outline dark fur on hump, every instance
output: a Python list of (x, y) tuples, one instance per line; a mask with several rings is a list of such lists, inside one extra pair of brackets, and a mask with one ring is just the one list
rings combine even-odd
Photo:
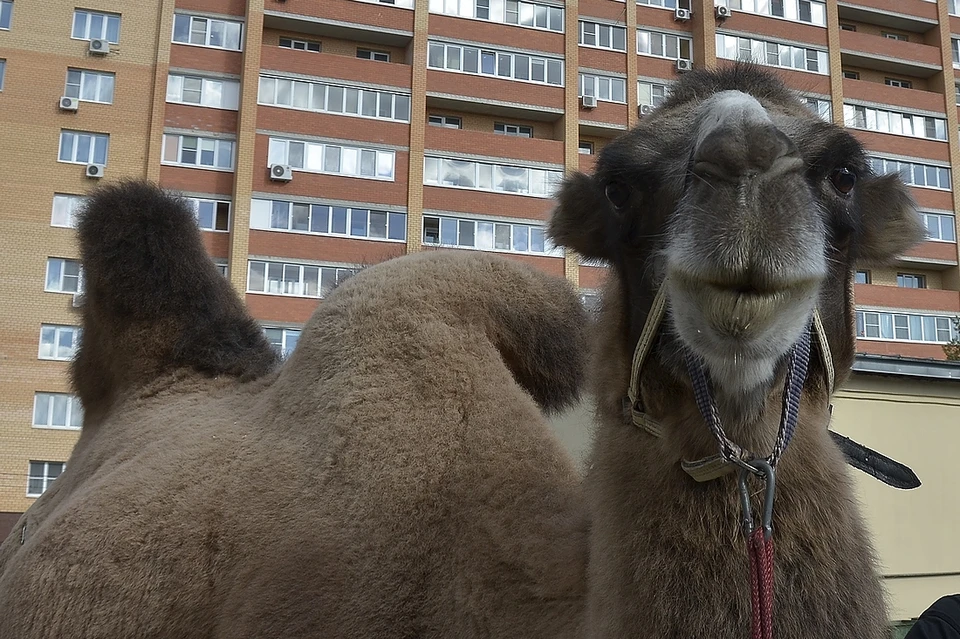
[(173, 369), (186, 368), (211, 376), (231, 375), (248, 381), (274, 369), (278, 358), (226, 279), (220, 275), (205, 250), (195, 219), (183, 200), (170, 195), (152, 183), (129, 180), (105, 186), (93, 192), (78, 218), (78, 234), (85, 281), (85, 299), (82, 312), (83, 336), (72, 369), (73, 383), (88, 413), (102, 407), (123, 390), (143, 385)]
[(684, 75), (672, 85), (669, 94), (662, 107), (665, 111), (687, 102), (702, 100), (717, 92), (728, 90), (738, 90), (749, 94), (760, 100), (768, 100), (781, 104), (789, 104), (796, 101), (796, 94), (784, 85), (781, 79), (758, 65), (745, 62), (739, 62), (735, 64), (716, 69), (698, 69)]

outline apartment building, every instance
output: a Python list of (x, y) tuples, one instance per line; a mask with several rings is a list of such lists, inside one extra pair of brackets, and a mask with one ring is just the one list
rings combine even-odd
[(6, 187), (0, 213), (0, 537), (62, 471), (82, 424), (82, 408), (70, 393), (66, 370), (80, 335), (75, 305), (82, 283), (71, 218), (86, 190), (102, 179), (143, 176), (190, 197), (208, 250), (280, 352), (293, 350), (302, 325), (329, 289), (362, 266), (433, 246), (498, 252), (574, 282), (589, 304), (605, 278), (605, 269), (551, 246), (543, 232), (552, 190), (566, 170), (592, 170), (597, 151), (663, 100), (673, 80), (690, 69), (749, 59), (774, 68), (819, 116), (850, 127), (865, 144), (877, 172), (900, 172), (923, 211), (930, 238), (891, 267), (857, 273), (858, 372), (838, 397), (835, 427), (917, 467), (925, 487), (903, 494), (857, 478), (890, 586), (894, 619), (910, 619), (943, 592), (960, 591), (960, 550), (948, 540), (960, 523), (960, 505), (947, 473), (960, 438), (960, 373), (943, 360), (942, 344), (955, 336), (960, 303), (954, 167), (960, 166), (956, 72), (960, 65), (960, 10), (957, 0), (725, 0), (452, 0), (92, 0), (88, 2), (0, 0), (0, 166)]

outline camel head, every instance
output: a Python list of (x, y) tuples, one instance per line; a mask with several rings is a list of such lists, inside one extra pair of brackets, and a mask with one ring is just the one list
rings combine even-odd
[(809, 326), (814, 308), (819, 308), (840, 375), (852, 365), (854, 346), (852, 280), (857, 264), (888, 261), (922, 239), (925, 234), (908, 191), (896, 176), (872, 175), (861, 146), (849, 132), (816, 117), (774, 76), (754, 66), (738, 65), (723, 69), (689, 73), (676, 83), (668, 100), (638, 126), (603, 149), (593, 175), (575, 174), (565, 179), (549, 229), (556, 243), (610, 264), (619, 280), (630, 343), (635, 345), (655, 292), (664, 285), (670, 315), (655, 354), (662, 366), (681, 377), (685, 355), (691, 351), (702, 359), (710, 375), (718, 404), (728, 421), (748, 422), (759, 414), (789, 350)]

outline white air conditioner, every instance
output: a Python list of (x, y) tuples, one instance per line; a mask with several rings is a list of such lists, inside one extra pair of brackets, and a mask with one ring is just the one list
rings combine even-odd
[(581, 103), (582, 107), (588, 109), (592, 109), (597, 107), (597, 100), (596, 96), (589, 95), (585, 95), (581, 97)]
[(277, 164), (271, 164), (269, 167), (270, 175), (270, 179), (274, 181), (280, 181), (287, 182), (293, 180), (293, 175), (291, 167), (289, 165)]
[(715, 14), (716, 18), (722, 20), (730, 17), (732, 13), (729, 7), (725, 5), (716, 5), (715, 8)]
[(85, 168), (85, 173), (86, 177), (91, 178), (102, 178), (105, 169), (105, 165), (101, 164), (87, 164)]
[(110, 53), (110, 45), (109, 41), (105, 39), (96, 38), (90, 40), (88, 50), (90, 54), (99, 55), (105, 55)]
[(62, 96), (59, 101), (59, 106), (60, 110), (67, 111), (77, 111), (79, 106), (79, 99), (77, 98), (66, 96)]
[(690, 20), (691, 16), (691, 9), (681, 8), (677, 7), (674, 12), (674, 19), (677, 21), (686, 21)]
[(640, 104), (638, 107), (638, 115), (642, 117), (648, 115), (653, 112), (654, 109), (653, 105), (645, 104)]
[(688, 60), (682, 59), (678, 59), (676, 62), (676, 68), (677, 72), (686, 72), (692, 70), (692, 62)]

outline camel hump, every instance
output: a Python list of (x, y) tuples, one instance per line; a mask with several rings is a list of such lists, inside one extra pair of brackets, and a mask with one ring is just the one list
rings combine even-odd
[(88, 413), (123, 389), (144, 384), (175, 368), (190, 368), (208, 375), (229, 375), (244, 379), (256, 378), (274, 368), (278, 359), (257, 323), (250, 317), (236, 293), (216, 268), (205, 249), (195, 218), (185, 201), (148, 182), (128, 180), (101, 187), (92, 193), (78, 218), (78, 234), (85, 286), (82, 314), (82, 339), (72, 369), (73, 383)]

